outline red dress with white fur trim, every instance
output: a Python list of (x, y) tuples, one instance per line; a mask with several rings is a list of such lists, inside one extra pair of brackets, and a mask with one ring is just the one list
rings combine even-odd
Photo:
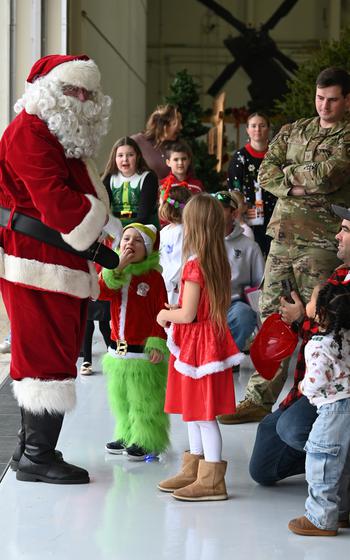
[(184, 421), (203, 421), (214, 420), (217, 415), (235, 413), (235, 402), (232, 367), (240, 363), (244, 356), (239, 351), (227, 326), (223, 334), (220, 334), (217, 325), (209, 317), (209, 300), (202, 272), (198, 260), (194, 258), (189, 260), (184, 267), (181, 282), (181, 288), (179, 304), (181, 307), (184, 284), (186, 280), (200, 284), (201, 290), (196, 320), (192, 323), (182, 324), (173, 324), (169, 330), (167, 343), (171, 353), (169, 368), (165, 407), (165, 412), (182, 414)]

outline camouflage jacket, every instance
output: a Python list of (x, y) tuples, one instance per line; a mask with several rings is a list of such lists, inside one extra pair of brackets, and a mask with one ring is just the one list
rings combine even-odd
[[(259, 169), (259, 180), (261, 187), (276, 196), (278, 199), (266, 233), (280, 241), (301, 245), (310, 245), (335, 251), (337, 246), (334, 236), (339, 229), (339, 218), (333, 215), (331, 208), (332, 203), (350, 208), (350, 122), (343, 120), (333, 127), (326, 129), (319, 127), (319, 117), (311, 119), (302, 119), (284, 126), (272, 141)], [(303, 196), (291, 196), (287, 193), (295, 185), (302, 185), (307, 193)]]

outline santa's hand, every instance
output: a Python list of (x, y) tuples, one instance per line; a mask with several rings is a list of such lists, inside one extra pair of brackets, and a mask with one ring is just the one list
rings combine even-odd
[(164, 358), (164, 356), (162, 352), (156, 349), (152, 349), (149, 354), (149, 361), (153, 364), (157, 364), (161, 362)]
[(117, 218), (115, 216), (109, 215), (108, 220), (104, 226), (101, 235), (103, 234), (111, 236), (115, 241), (114, 240), (114, 245), (119, 244), (121, 238), (123, 233), (123, 227), (121, 221)]
[(299, 321), (304, 316), (305, 312), (304, 304), (303, 303), (296, 292), (292, 290), (291, 295), (295, 303), (290, 303), (283, 297), (280, 298), (280, 306), (279, 310), (283, 321), (289, 324), (293, 323), (295, 321)]

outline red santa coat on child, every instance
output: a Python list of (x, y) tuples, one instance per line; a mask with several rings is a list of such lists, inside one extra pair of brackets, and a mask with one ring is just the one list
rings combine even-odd
[[(14, 392), (20, 406), (39, 413), (45, 410), (62, 413), (71, 409), (75, 402), (75, 390), (73, 380), (76, 375), (76, 363), (84, 330), (88, 297), (98, 295), (97, 274), (92, 264), (82, 258), (12, 230), (10, 217), (7, 227), (0, 227), (0, 284), (4, 302), (11, 322), (12, 344), (10, 373), (14, 381)], [(109, 200), (92, 160), (66, 157), (65, 150), (55, 135), (50, 132), (46, 123), (35, 115), (23, 110), (7, 128), (0, 142), (0, 206), (25, 215), (36, 218), (46, 225), (60, 232), (64, 241), (79, 251), (86, 250), (98, 237), (108, 217)], [(53, 56), (42, 59), (40, 66), (34, 66), (28, 80), (33, 79), (34, 70), (43, 76), (59, 68), (58, 75), (67, 71), (68, 83), (81, 87), (87, 82), (86, 86), (99, 87), (99, 73), (97, 67), (87, 57)], [(85, 62), (93, 72), (84, 74)]]
[[(166, 340), (166, 335), (164, 329), (157, 323), (155, 319), (157, 315), (167, 301), (167, 295), (163, 278), (160, 272), (156, 270), (150, 270), (142, 274), (134, 275), (118, 290), (108, 289), (101, 275), (99, 281), (101, 290), (100, 299), (105, 300), (110, 300), (111, 304), (111, 312), (112, 324), (111, 339), (116, 341), (120, 340), (125, 341), (130, 345), (145, 345), (148, 339), (154, 337)], [(128, 357), (140, 358), (140, 354), (136, 354)]]

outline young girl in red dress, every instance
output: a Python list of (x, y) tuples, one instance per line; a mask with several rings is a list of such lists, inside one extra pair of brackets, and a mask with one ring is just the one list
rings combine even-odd
[(184, 234), (183, 259), (185, 264), (182, 272), (179, 306), (168, 306), (159, 312), (157, 320), (160, 325), (169, 328), (167, 344), (171, 353), (169, 368), (165, 407), (167, 413), (181, 414), (188, 427), (190, 451), (184, 453), (182, 468), (178, 475), (159, 483), (158, 488), (163, 491), (173, 493), (174, 498), (189, 501), (220, 500), (228, 499), (224, 477), (227, 465), (221, 458), (222, 440), (216, 416), (222, 414), (232, 414), (235, 410), (235, 404), (232, 367), (241, 362), (244, 356), (240, 354), (227, 326), (226, 319), (227, 310), (230, 304), (230, 280), (231, 274), (224, 243), (224, 221), (222, 205), (208, 194), (199, 194), (188, 202), (183, 212)]

